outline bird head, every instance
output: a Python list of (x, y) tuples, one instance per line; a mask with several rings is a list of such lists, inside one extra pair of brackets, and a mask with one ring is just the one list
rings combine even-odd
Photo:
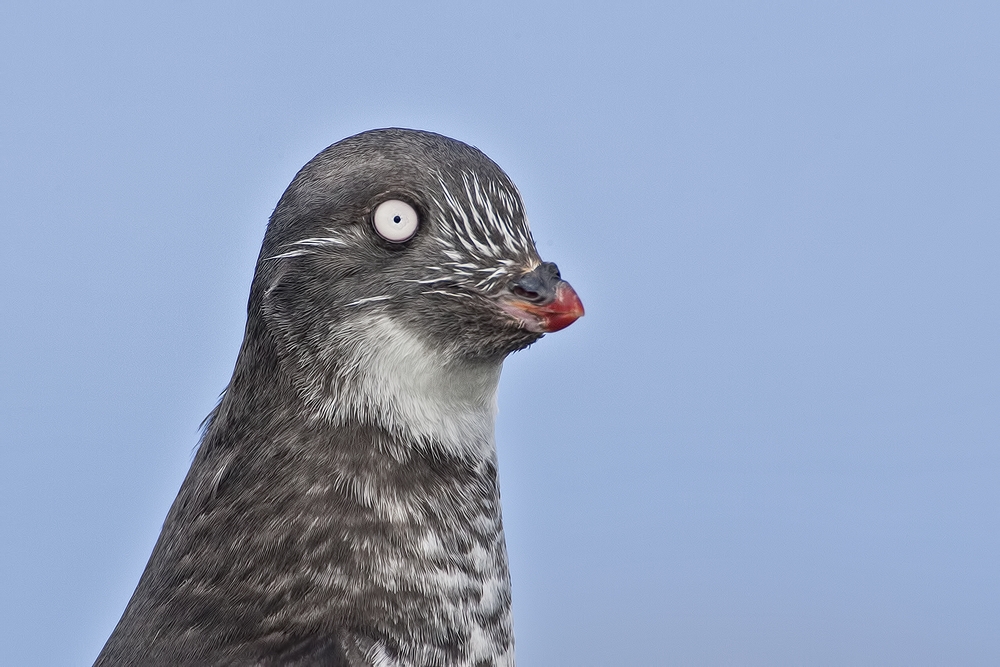
[[(520, 196), (508, 176), (480, 150), (440, 135), (401, 128), (365, 132), (331, 145), (303, 167), (282, 196), (268, 225), (251, 294), (250, 317), (260, 316), (284, 357), (295, 365), (297, 378), (312, 395), (343, 393), (346, 385), (386, 380), (375, 368), (423, 359), (424, 369), (447, 367), (458, 373), (448, 381), (460, 391), (482, 394), (474, 377), (484, 369), (497, 369), (505, 356), (534, 342), (544, 334), (564, 328), (584, 314), (580, 300), (553, 263), (541, 261), (532, 238)], [(479, 369), (462, 382), (462, 369)], [(418, 382), (438, 382), (431, 372)]]

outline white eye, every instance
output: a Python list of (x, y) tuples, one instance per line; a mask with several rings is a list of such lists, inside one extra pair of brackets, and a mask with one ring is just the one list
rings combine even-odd
[(419, 222), (417, 212), (408, 204), (399, 200), (388, 200), (378, 205), (374, 214), (374, 225), (377, 232), (385, 239), (392, 242), (404, 242), (413, 236), (417, 229)]

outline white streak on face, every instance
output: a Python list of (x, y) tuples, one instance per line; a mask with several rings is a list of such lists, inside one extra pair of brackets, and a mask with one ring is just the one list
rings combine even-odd
[(407, 280), (403, 281), (416, 284), (433, 284), (443, 282), (448, 282), (453, 279), (449, 276), (443, 276), (441, 277), (431, 278), (420, 280)]
[[(467, 175), (463, 173), (463, 184), (470, 206), (469, 210), (471, 211), (478, 228), (483, 229), (489, 226), (487, 222), (482, 219), (481, 211), (490, 208), (484, 203), (478, 178), (474, 173)], [(491, 257), (497, 256), (501, 253), (501, 249), (494, 244), (490, 237), (489, 233), (484, 234), (486, 240), (485, 244), (481, 243), (476, 239), (474, 239), (478, 248)], [(472, 190), (470, 190), (470, 181), (472, 186)], [(487, 216), (489, 219), (489, 214), (487, 210)]]
[[(522, 225), (513, 225), (513, 217), (520, 212), (519, 195), (514, 195), (490, 178), (484, 188), (476, 173), (471, 172), (462, 173), (462, 186), (467, 204), (451, 193), (444, 178), (438, 173), (439, 182), (445, 201), (443, 205), (438, 199), (433, 200), (443, 218), (451, 221), (454, 228), (453, 238), (469, 252), (487, 260), (498, 258), (504, 249), (496, 245), (489, 230), (500, 233), (503, 244), (510, 250), (521, 253), (528, 252), (531, 246), (530, 235)], [(487, 195), (487, 191), (495, 194), (503, 203), (507, 210), (506, 216), (495, 209), (491, 197)], [(482, 231), (485, 242), (481, 241), (475, 234), (476, 229)]]
[(460, 455), (471, 455), (478, 458), (495, 456), (494, 432), (496, 411), (496, 393), (501, 367), (499, 362), (472, 362), (450, 358), (421, 341), (417, 335), (385, 314), (363, 314), (347, 322), (340, 328), (333, 348), (346, 355), (347, 380), (336, 388), (332, 396), (310, 396), (321, 404), (323, 416), (334, 421), (356, 419), (364, 423), (373, 423), (424, 445), (435, 444)]
[(347, 246), (349, 244), (340, 237), (315, 237), (298, 240), (289, 245), (311, 246), (318, 247), (333, 245)]
[(350, 244), (342, 238), (332, 229), (327, 229), (331, 236), (327, 237), (314, 237), (302, 239), (284, 245), (283, 247), (298, 246), (301, 248), (265, 258), (264, 261), (293, 258), (314, 253), (312, 249), (333, 246), (341, 246), (345, 247)]
[(267, 261), (297, 257), (302, 256), (309, 254), (313, 254), (311, 250), (299, 249), (276, 255), (265, 258), (263, 261)]

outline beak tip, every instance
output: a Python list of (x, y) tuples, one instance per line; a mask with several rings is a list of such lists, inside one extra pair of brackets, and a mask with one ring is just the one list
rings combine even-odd
[(569, 326), (586, 313), (581, 300), (569, 283), (562, 280), (556, 290), (556, 297), (553, 302), (544, 307), (543, 326), (546, 333), (558, 331)]

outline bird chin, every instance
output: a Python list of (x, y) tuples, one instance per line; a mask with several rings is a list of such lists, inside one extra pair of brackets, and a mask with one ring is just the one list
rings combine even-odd
[(543, 317), (537, 314), (528, 311), (515, 303), (507, 301), (500, 301), (499, 306), (504, 312), (516, 320), (522, 329), (541, 335), (548, 332), (547, 323)]

